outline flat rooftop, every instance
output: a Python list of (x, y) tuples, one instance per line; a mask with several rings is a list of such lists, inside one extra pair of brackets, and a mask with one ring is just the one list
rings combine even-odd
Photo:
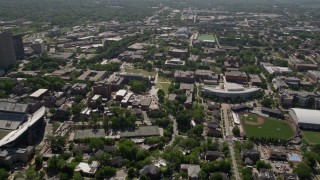
[(159, 136), (160, 134), (159, 128), (156, 126), (141, 126), (135, 129), (136, 130), (128, 131), (129, 130), (123, 131), (120, 134), (121, 139), (122, 138), (127, 138), (142, 137), (155, 136)]
[(96, 81), (104, 79), (106, 75), (106, 71), (98, 71), (92, 70), (88, 70), (86, 71), (76, 79), (79, 80), (86, 81), (84, 80), (92, 81)]
[(32, 93), (29, 97), (38, 98), (39, 97), (48, 91), (48, 89), (38, 89), (38, 90)]
[(100, 129), (94, 130), (90, 129), (87, 129), (83, 130), (76, 130), (75, 133), (75, 139), (93, 138), (105, 137), (106, 136), (105, 131), (104, 129)]

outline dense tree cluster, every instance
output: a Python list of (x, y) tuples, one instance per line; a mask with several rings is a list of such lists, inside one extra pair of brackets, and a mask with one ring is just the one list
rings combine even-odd
[(43, 55), (43, 56), (38, 57), (30, 61), (29, 63), (25, 64), (23, 70), (32, 71), (40, 70), (44, 70), (48, 72), (51, 72), (55, 70), (59, 69), (59, 66), (65, 64), (63, 61)]
[(58, 77), (50, 76), (45, 76), (37, 75), (39, 76), (29, 77), (28, 77), (26, 81), (26, 85), (28, 86), (34, 91), (39, 89), (42, 88), (59, 91), (64, 86), (65, 82), (65, 81)]
[(0, 98), (4, 98), (8, 96), (8, 95), (12, 93), (12, 90), (13, 88), (16, 84), (15, 80), (11, 79), (0, 79)]
[(147, 91), (148, 90), (147, 86), (147, 82), (142, 80), (132, 80), (129, 82), (130, 88), (131, 90), (136, 93), (142, 93)]
[[(66, 26), (68, 27), (80, 24), (87, 21), (102, 21), (117, 20), (123, 22), (133, 20), (140, 20), (151, 14), (154, 10), (145, 5), (155, 6), (159, 5), (155, 2), (146, 0), (133, 2), (128, 0), (114, 1), (115, 0), (105, 1), (99, 0), (94, 3), (89, 0), (70, 0), (66, 1), (62, 0), (48, 0), (44, 2), (37, 0), (24, 1), (14, 0), (9, 2), (4, 1), (0, 3), (0, 16), (5, 18), (7, 20), (18, 19), (21, 17), (38, 22), (50, 22), (54, 25)], [(37, 6), (33, 5), (37, 4)]]
[(111, 126), (113, 129), (117, 129), (130, 128), (134, 127), (135, 123), (137, 119), (137, 117), (131, 114), (129, 110), (117, 107), (114, 107), (109, 110), (113, 113), (113, 114), (114, 115), (106, 120), (111, 122)]

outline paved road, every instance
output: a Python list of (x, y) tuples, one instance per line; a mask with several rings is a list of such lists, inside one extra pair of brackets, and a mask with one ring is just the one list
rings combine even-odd
[(234, 149), (233, 144), (232, 137), (233, 139), (232, 130), (230, 126), (229, 127), (228, 113), (228, 109), (230, 109), (230, 106), (227, 104), (222, 104), (222, 108), (224, 117), (225, 127), (225, 131), (224, 138), (226, 142), (228, 142), (232, 162), (232, 166), (236, 180), (240, 180), (240, 176), (237, 165)]
[(173, 121), (173, 130), (172, 139), (168, 144), (168, 146), (171, 146), (175, 140), (176, 136), (178, 136), (178, 132), (176, 119), (171, 115), (169, 115), (169, 119)]
[(219, 40), (215, 34), (215, 38), (217, 42), (218, 48), (221, 48), (219, 41)]
[(144, 119), (144, 123), (148, 125), (152, 125), (152, 124), (148, 116), (147, 115), (146, 111), (142, 111), (142, 114)]
[(150, 92), (149, 90), (150, 95), (155, 96), (157, 97), (157, 93), (159, 89), (154, 86), (158, 83), (158, 69), (156, 69), (157, 73), (156, 72), (154, 83), (155, 85), (151, 87)]

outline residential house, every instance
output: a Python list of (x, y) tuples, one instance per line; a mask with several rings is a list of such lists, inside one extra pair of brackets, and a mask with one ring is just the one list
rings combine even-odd
[(152, 179), (160, 179), (161, 177), (161, 173), (160, 168), (154, 165), (147, 165), (143, 167), (139, 172), (140, 175), (142, 175), (142, 174), (147, 176), (151, 178)]
[(254, 173), (254, 180), (276, 180), (274, 173), (271, 169), (260, 169), (258, 172)]
[(181, 168), (180, 166), (181, 171), (187, 172), (188, 174), (188, 179), (191, 180), (198, 180), (199, 178), (199, 174), (201, 170), (200, 166), (199, 165), (185, 164), (181, 164)]
[(250, 158), (250, 161), (251, 159), (254, 163), (259, 160), (260, 160), (260, 152), (258, 150), (254, 149), (243, 149), (241, 152), (241, 156), (242, 160), (245, 160), (246, 158)]
[(220, 158), (224, 158), (225, 156), (223, 152), (215, 151), (211, 151), (207, 150), (205, 154), (205, 160), (210, 161), (216, 160)]

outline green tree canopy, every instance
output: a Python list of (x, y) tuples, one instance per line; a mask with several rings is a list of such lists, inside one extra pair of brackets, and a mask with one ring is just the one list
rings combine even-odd
[(294, 169), (294, 171), (298, 176), (300, 180), (306, 180), (311, 178), (312, 172), (312, 168), (308, 165), (306, 163), (302, 162), (303, 163), (298, 164), (297, 168)]

